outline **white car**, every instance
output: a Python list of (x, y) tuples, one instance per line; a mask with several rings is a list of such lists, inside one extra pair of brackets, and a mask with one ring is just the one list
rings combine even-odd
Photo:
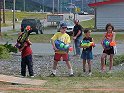
[(74, 24), (73, 21), (69, 20), (64, 20), (66, 21), (61, 21), (58, 23), (57, 30), (59, 33), (60, 25), (60, 24), (65, 23), (67, 24), (67, 28), (66, 33), (70, 35), (74, 34), (73, 33)]

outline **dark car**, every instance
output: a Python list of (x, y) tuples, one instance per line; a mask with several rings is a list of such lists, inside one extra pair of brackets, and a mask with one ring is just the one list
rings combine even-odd
[(88, 12), (80, 11), (82, 12), (77, 13), (80, 15), (88, 15)]
[(42, 29), (42, 25), (39, 19), (23, 19), (21, 25), (21, 32), (23, 32), (26, 27), (27, 26), (31, 26), (32, 29), (31, 32), (35, 32), (36, 34), (40, 34), (38, 33), (43, 34)]

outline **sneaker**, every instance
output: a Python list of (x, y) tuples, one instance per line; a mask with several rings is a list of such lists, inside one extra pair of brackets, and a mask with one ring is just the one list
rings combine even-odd
[(87, 76), (87, 73), (85, 72), (83, 72), (82, 76)]
[(52, 73), (48, 76), (53, 77), (57, 76), (56, 75)]
[(105, 73), (107, 71), (104, 69), (99, 71), (101, 73)]
[(21, 78), (25, 78), (26, 77), (21, 75)]
[(34, 76), (29, 76), (32, 78), (34, 78)]
[(74, 75), (75, 74), (70, 74), (69, 77), (73, 77)]
[(92, 74), (92, 72), (90, 72), (89, 71), (88, 76), (91, 76)]
[(111, 74), (112, 72), (112, 70), (109, 70), (107, 73)]

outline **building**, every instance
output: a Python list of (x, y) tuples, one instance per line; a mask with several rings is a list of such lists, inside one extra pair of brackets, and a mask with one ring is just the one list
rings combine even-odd
[(105, 0), (101, 2), (99, 2), (88, 4), (89, 6), (94, 8), (95, 10), (95, 27), (98, 29), (104, 29), (107, 23), (110, 23), (114, 25), (112, 26), (116, 27), (114, 28), (120, 30), (124, 30), (124, 9), (123, 11), (124, 7), (124, 0)]

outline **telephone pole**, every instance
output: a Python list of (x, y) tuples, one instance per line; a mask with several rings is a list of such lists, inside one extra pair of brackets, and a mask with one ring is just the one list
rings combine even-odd
[(15, 0), (13, 0), (13, 30), (15, 30)]
[(53, 1), (53, 8), (52, 12), (54, 15), (54, 4), (55, 4), (54, 0)]
[(25, 0), (23, 0), (23, 6), (24, 4), (23, 8), (24, 7), (23, 11), (25, 12)]
[(60, 1), (58, 0), (58, 13), (59, 15), (59, 11), (60, 7), (59, 9), (60, 3)]
[(5, 0), (3, 0), (3, 23), (5, 23)]
[(1, 20), (2, 22), (1, 13), (2, 5), (2, 1), (0, 1), (0, 37), (1, 35)]

